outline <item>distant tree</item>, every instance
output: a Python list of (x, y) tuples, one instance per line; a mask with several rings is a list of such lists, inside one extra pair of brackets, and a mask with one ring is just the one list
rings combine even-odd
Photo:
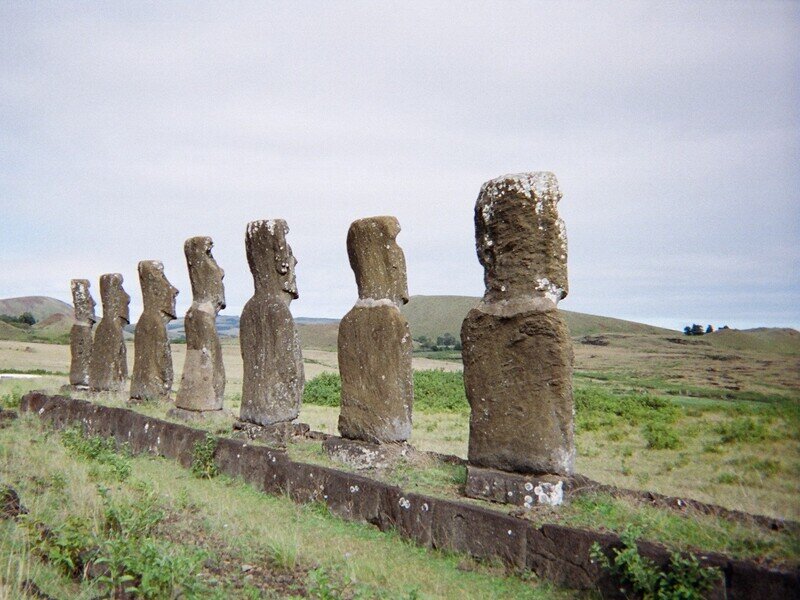
[(35, 325), (36, 321), (35, 317), (29, 312), (24, 312), (19, 318), (19, 322), (26, 324), (30, 326)]
[(692, 327), (691, 331), (691, 335), (704, 335), (705, 331), (705, 330), (702, 325), (697, 324), (693, 324)]
[(718, 329), (722, 330), (726, 330), (730, 329), (729, 326), (725, 325), (724, 325)]
[(687, 326), (684, 327), (684, 334), (687, 335), (687, 336), (692, 335), (692, 327), (687, 325)]
[(462, 349), (462, 344), (460, 340), (456, 340), (456, 341), (453, 347), (454, 350), (461, 351)]
[(713, 325), (709, 324), (706, 329), (705, 332), (706, 334), (713, 333), (714, 331)]
[(444, 335), (437, 337), (436, 345), (442, 347), (451, 347), (455, 345), (456, 341), (455, 337), (449, 333), (445, 333)]

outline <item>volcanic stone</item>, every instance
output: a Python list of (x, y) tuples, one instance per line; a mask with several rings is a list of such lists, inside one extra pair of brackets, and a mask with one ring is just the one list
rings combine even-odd
[(400, 228), (396, 218), (385, 216), (358, 220), (351, 225), (347, 239), (348, 253), (359, 290), (359, 300), (340, 323), (338, 338), (338, 359), (342, 383), (339, 431), (343, 437), (373, 442), (405, 441), (410, 436), (412, 424), (413, 387), (411, 363), (412, 342), (408, 323), (397, 305), (408, 301), (405, 258), (396, 241)]
[(557, 302), (567, 295), (566, 240), (563, 223), (558, 216), (556, 205), (561, 196), (555, 176), (551, 173), (530, 173), (500, 177), (484, 184), (475, 207), (476, 243), (479, 259), (485, 270), (486, 291), (482, 302), (466, 316), (461, 332), (465, 388), (471, 408), (469, 447), (469, 464), (521, 473), (570, 475), (574, 464), (572, 373), (573, 356), (568, 330), (557, 309)]
[(284, 219), (249, 222), (245, 239), (248, 263), (254, 279), (255, 292), (242, 311), (240, 326), (240, 344), (244, 370), (240, 420), (265, 426), (291, 421), (298, 416), (305, 382), (302, 356), (297, 330), (289, 308), (290, 302), (298, 297), (295, 275), (296, 260), (286, 239), (289, 229)]
[(70, 348), (71, 354), (70, 377), (70, 384), (74, 386), (89, 387), (89, 372), (92, 350), (92, 329), (97, 320), (95, 313), (95, 302), (89, 291), (90, 283), (87, 279), (72, 279), (71, 283), (75, 320), (70, 332)]
[(176, 399), (176, 407), (192, 411), (210, 411), (222, 409), (225, 381), (225, 376), (220, 343), (216, 328), (216, 316), (225, 306), (223, 279), (224, 271), (218, 266), (211, 253), (213, 243), (210, 237), (199, 236), (187, 239), (184, 246), (194, 300), (185, 317), (185, 330), (187, 349), (180, 387)]
[(131, 400), (165, 400), (169, 398), (173, 382), (173, 366), (170, 345), (166, 327), (167, 323), (176, 318), (176, 297), (179, 291), (169, 283), (164, 274), (163, 264), (159, 261), (141, 261), (138, 266), (139, 275), (143, 298), (143, 312), (136, 325), (134, 343), (135, 353), (130, 395)]
[(122, 391), (125, 387), (128, 371), (123, 329), (129, 322), (129, 307), (130, 297), (122, 287), (123, 277), (120, 273), (103, 274), (100, 279), (100, 289), (103, 314), (94, 336), (89, 373), (89, 385), (92, 391)]

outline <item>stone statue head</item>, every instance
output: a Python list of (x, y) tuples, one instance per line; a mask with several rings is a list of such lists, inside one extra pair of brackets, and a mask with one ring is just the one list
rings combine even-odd
[(73, 300), (75, 319), (80, 323), (87, 323), (91, 324), (96, 323), (97, 319), (95, 312), (95, 308), (96, 304), (89, 291), (90, 283), (88, 279), (71, 279), (71, 289)]
[(288, 304), (294, 299), (298, 298), (295, 273), (295, 266), (297, 262), (286, 239), (289, 229), (287, 222), (281, 219), (274, 220), (261, 220), (250, 222), (247, 227), (245, 241), (248, 264), (253, 275), (256, 291), (269, 293), (282, 296)]
[(138, 262), (138, 270), (145, 311), (157, 311), (165, 317), (167, 321), (177, 318), (176, 313), (176, 298), (179, 292), (165, 277), (163, 263), (155, 260), (146, 260)]
[(130, 297), (122, 287), (123, 281), (122, 275), (118, 273), (103, 274), (100, 278), (100, 288), (101, 300), (103, 308), (103, 318), (112, 318), (121, 320), (121, 326), (127, 325), (130, 319), (129, 312), (129, 307)]
[(567, 241), (563, 221), (558, 217), (557, 204), (562, 197), (555, 174), (548, 172), (533, 172), (502, 176), (484, 183), (475, 206), (476, 246), (479, 260), (485, 271), (484, 277), (486, 288), (484, 301), (489, 302), (534, 297), (544, 297), (556, 303), (568, 294), (567, 265)]
[(354, 271), (359, 292), (359, 299), (389, 299), (399, 305), (408, 303), (407, 276), (405, 258), (402, 250), (395, 240), (400, 231), (400, 227), (396, 218), (391, 216), (378, 216), (354, 221), (349, 228), (347, 239), (348, 254), (351, 267)]
[(193, 302), (198, 303), (211, 303), (216, 313), (226, 307), (223, 284), (224, 272), (216, 262), (211, 252), (214, 243), (210, 237), (199, 236), (187, 239), (184, 245), (184, 251), (186, 256), (193, 296)]

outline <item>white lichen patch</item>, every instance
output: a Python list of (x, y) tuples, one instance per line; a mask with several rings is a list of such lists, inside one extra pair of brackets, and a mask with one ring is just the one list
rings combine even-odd
[(563, 504), (563, 481), (558, 481), (558, 483), (554, 484), (546, 482), (542, 482), (534, 488), (534, 493), (536, 494), (538, 503), (543, 505), (556, 506)]

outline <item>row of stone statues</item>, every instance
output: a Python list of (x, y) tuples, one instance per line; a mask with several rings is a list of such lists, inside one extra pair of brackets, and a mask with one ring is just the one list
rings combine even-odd
[[(566, 235), (556, 207), (561, 195), (555, 175), (546, 171), (502, 176), (483, 185), (475, 207), (476, 248), (484, 270), (486, 290), (482, 302), (467, 315), (461, 331), (465, 387), (471, 410), (468, 460), (474, 465), (514, 472), (571, 474), (574, 462), (572, 385), (572, 352), (566, 327), (556, 306), (567, 294)], [(398, 307), (408, 301), (405, 258), (395, 239), (400, 231), (397, 218), (385, 216), (356, 220), (347, 235), (348, 254), (360, 297), (339, 325), (338, 356), (342, 385), (339, 430), (344, 438), (381, 443), (408, 440), (412, 429), (412, 343), (409, 325)], [(285, 220), (251, 221), (245, 236), (248, 263), (254, 279), (255, 292), (242, 311), (239, 337), (244, 368), (240, 421), (266, 427), (289, 423), (299, 415), (304, 379), (302, 355), (289, 303), (298, 296), (294, 269), (296, 262), (286, 238), (289, 230)], [(223, 270), (214, 262), (210, 237), (193, 237), (184, 246), (194, 299), (185, 319), (187, 357), (174, 405), (179, 410), (200, 412), (222, 410), (225, 376), (215, 318), (225, 306)], [(96, 319), (88, 280), (72, 280), (76, 320), (72, 333), (71, 384), (96, 390), (123, 391), (127, 374), (123, 328), (129, 322), (128, 297), (120, 274), (105, 274), (99, 281), (104, 314), (92, 339), (91, 329)], [(169, 398), (174, 373), (165, 325), (175, 317), (176, 290), (166, 279), (160, 261), (142, 261), (138, 267), (145, 309), (136, 326), (134, 367), (130, 391), (131, 401)]]

